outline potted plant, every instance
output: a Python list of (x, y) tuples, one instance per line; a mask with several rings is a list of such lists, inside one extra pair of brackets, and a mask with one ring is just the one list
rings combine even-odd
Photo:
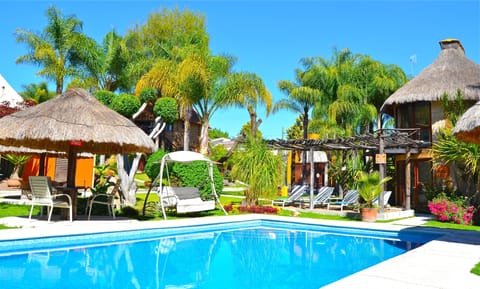
[(374, 199), (383, 191), (383, 184), (389, 181), (392, 177), (386, 177), (381, 180), (378, 171), (372, 173), (360, 172), (357, 178), (358, 191), (359, 195), (363, 201), (361, 205), (361, 215), (362, 221), (375, 222), (378, 210), (378, 209), (373, 203)]
[(5, 159), (14, 165), (14, 168), (8, 180), (7, 181), (7, 185), (10, 187), (20, 187), (21, 183), (20, 172), (23, 166), (30, 158), (30, 156), (23, 155), (7, 154), (1, 157)]

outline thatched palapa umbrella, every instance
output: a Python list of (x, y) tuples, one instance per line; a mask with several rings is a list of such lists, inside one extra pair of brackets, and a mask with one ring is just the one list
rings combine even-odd
[(457, 122), (452, 132), (457, 138), (470, 143), (480, 144), (480, 102), (478, 102), (468, 109), (460, 118)]
[(465, 56), (464, 48), (458, 39), (447, 39), (440, 41), (441, 51), (436, 60), (422, 71), (415, 77), (408, 82), (391, 95), (383, 104), (381, 111), (391, 114), (395, 105), (425, 101), (429, 102), (436, 101), (440, 101), (441, 97), (444, 93), (448, 93), (451, 98), (455, 98), (458, 88), (462, 91), (464, 100), (472, 100), (476, 101), (480, 100), (480, 66)]
[(83, 89), (72, 89), (59, 96), (40, 104), (4, 117), (0, 119), (0, 145), (61, 152), (68, 153), (69, 162), (67, 186), (72, 189), (75, 185), (75, 160), (77, 153), (84, 152), (98, 154), (124, 154), (138, 152), (151, 152), (154, 148), (154, 143), (146, 134), (131, 121), (100, 103), (93, 96)]

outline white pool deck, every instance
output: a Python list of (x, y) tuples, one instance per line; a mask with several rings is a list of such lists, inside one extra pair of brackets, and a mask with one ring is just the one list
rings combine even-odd
[(23, 228), (15, 229), (0, 230), (0, 241), (47, 236), (58, 236), (72, 234), (83, 234), (99, 232), (132, 230), (146, 228), (163, 228), (183, 226), (259, 219), (288, 221), (335, 226), (387, 230), (419, 230), (433, 232), (442, 232), (443, 236), (418, 248), (369, 268), (321, 288), (334, 289), (376, 288), (401, 289), (480, 289), (480, 276), (470, 273), (471, 268), (480, 261), (480, 232), (460, 231), (427, 228), (418, 227), (425, 222), (425, 217), (417, 217), (386, 223), (372, 223), (322, 220), (303, 218), (252, 214), (231, 216), (194, 218), (178, 220), (158, 221), (140, 221), (117, 218), (97, 217), (90, 221), (85, 220), (83, 216), (73, 222), (55, 220), (49, 223), (44, 219), (35, 219), (31, 221), (26, 218), (10, 217), (0, 219), (0, 223)]

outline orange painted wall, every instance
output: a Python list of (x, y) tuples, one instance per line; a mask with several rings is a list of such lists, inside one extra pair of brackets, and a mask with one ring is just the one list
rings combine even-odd
[[(77, 159), (76, 166), (76, 172), (75, 185), (78, 187), (92, 187), (93, 183), (94, 165), (94, 158), (83, 158)], [(28, 182), (28, 177), (38, 175), (39, 169), (39, 157), (33, 157), (25, 164), (22, 177), (25, 182)], [(49, 157), (45, 159), (46, 175), (51, 177), (54, 181), (55, 171), (55, 157)]]

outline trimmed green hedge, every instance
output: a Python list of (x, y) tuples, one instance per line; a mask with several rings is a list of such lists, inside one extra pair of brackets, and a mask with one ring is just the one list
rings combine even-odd
[[(206, 199), (212, 196), (211, 185), (209, 179), (208, 163), (201, 161), (197, 161), (189, 164), (181, 163), (169, 163), (169, 175), (171, 186), (184, 186), (197, 187), (200, 191), (202, 198)], [(157, 177), (160, 171), (161, 160), (167, 152), (163, 150), (159, 150), (148, 157), (144, 171), (152, 181)], [(216, 193), (220, 195), (223, 189), (223, 178), (217, 166), (213, 166), (213, 174)], [(164, 173), (164, 179), (167, 177)]]
[[(200, 191), (201, 196), (206, 199), (212, 197), (211, 182), (210, 184), (209, 174), (208, 163), (201, 161), (196, 161), (190, 164), (180, 163), (175, 163), (173, 166), (171, 175), (174, 175), (180, 183), (177, 185), (182, 186), (197, 187)], [(223, 176), (221, 175), (217, 166), (213, 166), (213, 174), (215, 189), (219, 196), (223, 189)]]

